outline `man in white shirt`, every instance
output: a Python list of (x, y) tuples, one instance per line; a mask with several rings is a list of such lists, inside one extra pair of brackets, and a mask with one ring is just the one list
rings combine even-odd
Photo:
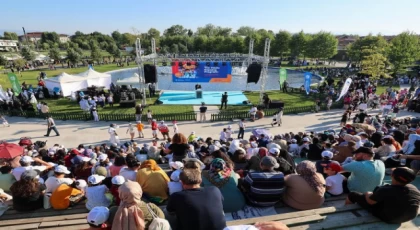
[(359, 111), (362, 112), (366, 111), (367, 109), (367, 103), (365, 101), (361, 101), (363, 102), (359, 105)]
[(243, 117), (239, 123), (239, 126), (238, 139), (243, 139), (244, 137), (244, 131), (246, 126), (245, 124), (245, 120)]
[(225, 131), (226, 138), (229, 142), (232, 138), (233, 130), (232, 131), (232, 127), (233, 126), (229, 125), (227, 127), (226, 133)]
[(224, 143), (227, 141), (226, 134), (227, 129), (225, 127), (222, 132), (220, 134), (220, 140), (223, 144)]
[(69, 178), (65, 178), (65, 174), (66, 175), (70, 174), (70, 172), (66, 167), (62, 165), (59, 165), (55, 167), (54, 172), (54, 176), (48, 178), (45, 182), (46, 189), (46, 193), (51, 193), (55, 191), (59, 186), (59, 185), (64, 184), (70, 185), (73, 184), (74, 180), (74, 179)]
[[(25, 156), (21, 158), (19, 162), (21, 165), (21, 167), (14, 168), (12, 172), (13, 175), (17, 181), (19, 181), (23, 172), (24, 172), (31, 169), (33, 170), (37, 170), (41, 172), (45, 171), (51, 168), (52, 166), (46, 162), (45, 162), (38, 158), (32, 158), (28, 156)], [(42, 164), (39, 166), (32, 166), (31, 164), (32, 162), (36, 162)]]
[(252, 122), (253, 121), (256, 119), (255, 115), (256, 117), (256, 113), (258, 110), (256, 106), (252, 106), (252, 107), (249, 112), (251, 117)]
[(48, 137), (51, 131), (51, 130), (55, 130), (54, 131), (56, 134), (56, 136), (60, 136), (60, 135), (55, 125), (55, 123), (52, 117), (50, 116), (52, 115), (48, 115), (47, 124), (48, 125), (47, 134), (43, 136), (45, 136)]

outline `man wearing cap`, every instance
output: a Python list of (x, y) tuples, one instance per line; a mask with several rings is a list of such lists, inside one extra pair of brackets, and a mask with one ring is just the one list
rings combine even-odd
[[(287, 160), (280, 156), (280, 151), (281, 147), (276, 144), (271, 145), (276, 147), (270, 149), (268, 153), (269, 153), (269, 155), (276, 159), (276, 160), (279, 165), (279, 167), (274, 169), (275, 171), (282, 172), (285, 176), (290, 174), (295, 173), (294, 167), (290, 164)], [(288, 154), (287, 152), (286, 154)]]
[[(21, 166), (13, 169), (12, 173), (15, 177), (17, 181), (19, 181), (22, 173), (26, 171), (27, 170), (32, 170), (30, 169), (36, 170), (42, 172), (47, 170), (53, 167), (53, 166), (42, 160), (38, 158), (32, 158), (28, 156), (25, 156), (21, 158), (19, 162)], [(34, 162), (41, 164), (42, 165), (34, 166), (30, 165)]]
[(410, 184), (417, 177), (413, 170), (403, 167), (394, 169), (391, 176), (391, 185), (386, 185), (375, 188), (372, 192), (366, 192), (365, 194), (358, 192), (351, 192), (346, 199), (346, 204), (356, 203), (370, 212), (375, 216), (387, 223), (394, 224), (399, 224), (413, 219), (417, 217), (417, 213), (420, 205), (420, 192), (416, 187)]
[(381, 185), (383, 181), (385, 174), (385, 166), (382, 161), (373, 159), (374, 154), (371, 148), (364, 147), (359, 147), (353, 154), (354, 161), (343, 166), (343, 170), (347, 172), (351, 172), (351, 174), (347, 181), (347, 188), (350, 192), (354, 191), (364, 193), (364, 192), (373, 191), (375, 187)]
[(249, 203), (255, 206), (264, 207), (268, 207), (273, 206), (280, 201), (284, 190), (284, 174), (281, 172), (276, 172), (275, 169), (279, 167), (279, 165), (274, 157), (270, 156), (266, 156), (261, 159), (260, 166), (262, 171), (258, 172), (249, 172), (243, 181), (241, 187)]
[(74, 180), (74, 179), (69, 178), (65, 178), (65, 174), (66, 175), (70, 174), (70, 171), (63, 165), (59, 165), (55, 167), (54, 172), (54, 176), (50, 177), (45, 181), (46, 189), (46, 193), (51, 193), (55, 191), (59, 185), (64, 184), (70, 185), (73, 184)]

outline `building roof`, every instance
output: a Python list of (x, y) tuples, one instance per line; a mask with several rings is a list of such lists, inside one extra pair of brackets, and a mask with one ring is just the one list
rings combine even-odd
[[(41, 37), (44, 32), (29, 32), (25, 34), (30, 38), (32, 37), (35, 38), (41, 38)], [(60, 38), (61, 37), (69, 37), (69, 35), (65, 34), (58, 34)], [(26, 35), (21, 35), (18, 37), (23, 37)]]

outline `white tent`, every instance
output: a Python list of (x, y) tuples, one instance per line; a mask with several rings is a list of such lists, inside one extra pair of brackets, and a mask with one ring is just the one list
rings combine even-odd
[(59, 75), (55, 77), (51, 78), (45, 80), (45, 86), (51, 91), (53, 91), (55, 87), (59, 87), (62, 92), (63, 96), (71, 96), (72, 92), (87, 88), (88, 86), (87, 81), (78, 76), (70, 75), (64, 72)]
[(132, 77), (121, 79), (120, 79), (116, 81), (116, 85), (139, 85), (139, 75), (136, 73), (134, 73)]
[(42, 54), (38, 54), (35, 58), (34, 60), (37, 61), (47, 61), (51, 59), (47, 56)]
[(97, 72), (92, 69), (88, 69), (87, 71), (74, 75), (75, 76), (87, 81), (87, 85), (90, 86), (94, 85), (95, 86), (104, 87), (108, 90), (112, 82), (111, 77), (111, 75), (107, 73), (101, 73)]

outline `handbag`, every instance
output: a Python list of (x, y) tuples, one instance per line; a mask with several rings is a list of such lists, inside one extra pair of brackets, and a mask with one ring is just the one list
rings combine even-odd
[(169, 222), (165, 219), (158, 217), (156, 213), (154, 213), (152, 209), (149, 205), (150, 204), (146, 204), (146, 206), (151, 215), (152, 215), (153, 219), (149, 226), (148, 230), (171, 230), (171, 228)]

